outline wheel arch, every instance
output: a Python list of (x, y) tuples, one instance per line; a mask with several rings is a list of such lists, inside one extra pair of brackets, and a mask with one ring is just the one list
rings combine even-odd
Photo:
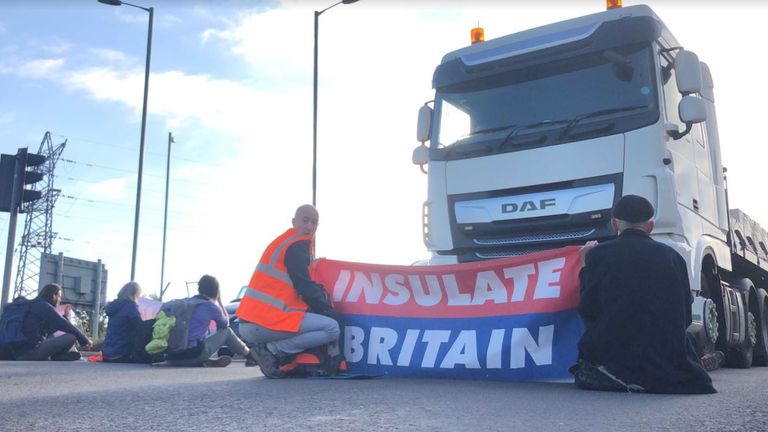
[[(696, 254), (701, 258), (694, 260), (693, 276), (694, 280), (693, 281), (692, 286), (697, 287), (700, 295), (701, 295), (703, 277), (708, 277), (710, 282), (709, 287), (712, 291), (716, 285), (719, 284), (719, 268), (718, 259), (715, 252), (712, 248), (706, 247), (702, 249), (700, 254)], [(712, 298), (711, 296), (716, 293), (719, 295), (719, 289), (718, 291), (706, 293)]]

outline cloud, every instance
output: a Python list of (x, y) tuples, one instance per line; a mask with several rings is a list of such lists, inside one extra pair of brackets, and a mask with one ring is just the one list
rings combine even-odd
[(311, 77), (307, 72), (311, 70), (313, 26), (311, 13), (307, 10), (287, 9), (276, 9), (263, 12), (254, 12), (243, 14), (236, 23), (221, 29), (207, 29), (201, 33), (201, 41), (208, 44), (217, 41), (225, 42), (232, 54), (243, 59), (261, 81), (270, 81), (271, 85), (280, 85), (297, 80), (308, 81)]
[(117, 178), (109, 179), (96, 183), (86, 185), (84, 192), (81, 196), (87, 197), (93, 199), (97, 199), (116, 200), (125, 197), (126, 189), (127, 191), (129, 181), (135, 181), (132, 177), (130, 178)]
[(37, 44), (40, 44), (39, 49), (43, 52), (47, 52), (53, 54), (60, 55), (69, 52), (73, 46), (70, 43), (61, 41), (54, 41), (52, 42), (37, 42)]
[[(274, 123), (270, 114), (292, 111), (289, 94), (255, 89), (248, 84), (215, 78), (201, 74), (189, 74), (179, 71), (170, 71), (150, 74), (148, 109), (150, 113), (165, 117), (169, 123), (179, 125), (189, 122), (196, 122), (203, 126), (240, 136), (252, 135), (255, 127), (270, 127), (267, 122)], [(120, 102), (138, 111), (142, 109), (144, 77), (144, 72), (138, 69), (125, 72), (106, 67), (72, 71), (67, 75), (56, 77), (72, 88), (84, 90), (95, 99)]]
[(46, 78), (61, 70), (65, 63), (65, 59), (61, 58), (56, 59), (40, 59), (28, 61), (21, 64), (16, 72), (19, 75), (31, 78)]
[(126, 63), (130, 62), (134, 60), (132, 57), (128, 56), (122, 52), (115, 50), (99, 48), (90, 48), (89, 50), (92, 55), (99, 59), (112, 63)]
[(184, 20), (180, 17), (176, 15), (170, 14), (164, 14), (158, 19), (157, 19), (153, 25), (155, 25), (160, 28), (171, 28), (183, 23)]
[(66, 74), (61, 74), (57, 76), (48, 78), (60, 81), (71, 88), (86, 90), (94, 99), (122, 102), (135, 109), (141, 109), (142, 103), (143, 73), (138, 70), (127, 72), (120, 72), (108, 67), (99, 67), (70, 71)]
[(132, 8), (117, 8), (114, 13), (118, 18), (124, 22), (131, 24), (139, 24), (148, 25), (148, 12), (141, 12)]

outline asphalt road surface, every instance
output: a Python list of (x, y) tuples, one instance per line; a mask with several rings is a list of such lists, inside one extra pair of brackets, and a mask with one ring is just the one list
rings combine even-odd
[(747, 370), (724, 369), (711, 373), (719, 394), (690, 396), (611, 393), (580, 391), (571, 383), (515, 383), (480, 381), (395, 379), (338, 380), (328, 379), (265, 379), (257, 368), (246, 368), (241, 361), (220, 369), (157, 367), (142, 365), (101, 364), (81, 362), (0, 362), (0, 431), (346, 431), (693, 431), (768, 431), (768, 368), (754, 368)]

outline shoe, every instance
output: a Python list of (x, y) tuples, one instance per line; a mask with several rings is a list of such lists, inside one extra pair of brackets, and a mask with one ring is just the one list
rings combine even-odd
[(256, 357), (255, 350), (251, 349), (248, 354), (245, 358), (245, 366), (248, 367), (254, 367), (258, 365), (258, 360)]
[(279, 369), (280, 363), (278, 358), (268, 350), (265, 343), (254, 345), (252, 350), (254, 353), (263, 375), (269, 378), (283, 378), (286, 374)]
[(715, 370), (720, 368), (725, 362), (725, 356), (723, 352), (719, 351), (715, 351), (705, 355), (701, 358), (701, 362), (703, 367), (707, 372)]
[(51, 360), (56, 361), (73, 361), (80, 360), (81, 358), (81, 354), (77, 351), (68, 351), (51, 357)]
[(230, 356), (220, 356), (215, 359), (209, 359), (204, 361), (203, 364), (204, 367), (226, 367), (231, 363), (232, 359)]

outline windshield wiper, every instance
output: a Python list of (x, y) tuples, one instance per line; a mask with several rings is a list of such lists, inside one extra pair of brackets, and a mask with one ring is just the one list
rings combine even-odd
[(446, 157), (456, 155), (466, 156), (474, 154), (487, 154), (493, 152), (493, 148), (490, 144), (485, 143), (481, 145), (477, 144), (467, 145), (461, 145), (453, 144), (446, 150), (445, 155)]
[(474, 136), (474, 135), (491, 133), (512, 128), (516, 128), (517, 124), (511, 124), (507, 125), (489, 128), (476, 130), (470, 133), (469, 136)]
[(486, 154), (494, 151), (494, 147), (486, 143), (481, 145), (477, 143), (467, 144), (456, 144), (460, 141), (469, 137), (482, 134), (488, 134), (512, 128), (516, 128), (518, 124), (509, 124), (507, 125), (476, 130), (453, 144), (447, 149), (446, 154), (448, 156), (455, 154), (459, 154), (465, 156), (471, 154)]
[(512, 137), (516, 135), (520, 130), (532, 129), (540, 127), (566, 123), (572, 121), (568, 119), (560, 119), (558, 120), (545, 120), (531, 123), (514, 127), (505, 138), (497, 147), (497, 150), (500, 150), (510, 143), (515, 146), (533, 143), (542, 143), (546, 140), (546, 136), (539, 136), (534, 139), (517, 142), (511, 140)]
[(579, 115), (573, 118), (561, 132), (559, 138), (562, 139), (569, 135), (570, 131), (583, 120), (585, 119), (607, 115), (621, 112), (632, 111), (649, 107), (646, 105), (636, 105), (634, 106), (618, 107), (599, 110)]

